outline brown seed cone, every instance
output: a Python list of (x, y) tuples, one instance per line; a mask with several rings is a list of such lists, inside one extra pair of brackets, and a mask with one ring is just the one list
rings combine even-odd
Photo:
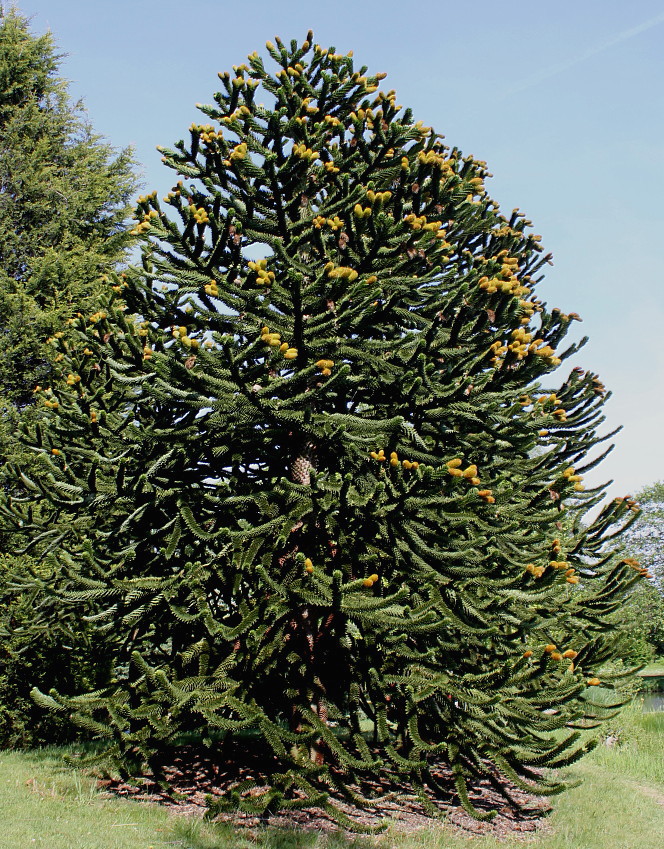
[(310, 483), (310, 470), (315, 467), (315, 458), (316, 460), (315, 446), (311, 443), (306, 443), (303, 447), (299, 455), (293, 462), (291, 470), (291, 479), (297, 483), (308, 486)]

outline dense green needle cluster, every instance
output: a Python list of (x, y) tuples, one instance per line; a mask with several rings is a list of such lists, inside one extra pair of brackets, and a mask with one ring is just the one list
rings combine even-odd
[(58, 564), (54, 589), (65, 605), (94, 605), (97, 628), (122, 635), (112, 688), (74, 698), (37, 694), (39, 701), (110, 740), (107, 756), (124, 768), (151, 762), (186, 735), (198, 735), (222, 763), (229, 746), (263, 746), (268, 755), (260, 793), (243, 784), (218, 804), (256, 810), (325, 804), (329, 790), (362, 805), (366, 778), (390, 774), (408, 781), (425, 799), (443, 792), (430, 768), (447, 763), (463, 805), (473, 811), (467, 790), (482, 778), (552, 794), (563, 787), (541, 770), (579, 758), (578, 730), (601, 716), (592, 696), (601, 664), (615, 653), (607, 618), (638, 574), (612, 553), (611, 538), (634, 517), (634, 502), (621, 499), (604, 506), (593, 521), (580, 520), (602, 497), (602, 490), (584, 491), (581, 478), (598, 443), (605, 391), (596, 375), (575, 367), (565, 378), (551, 374), (577, 347), (560, 348), (574, 315), (548, 309), (534, 294), (546, 257), (521, 213), (504, 216), (485, 190), (486, 164), (468, 157), (419, 122), (350, 57), (313, 45), (311, 33), (302, 45), (266, 45), (279, 70), (267, 71), (258, 53), (220, 78), (223, 87), (185, 141), (162, 153), (181, 179), (162, 201), (154, 193), (139, 199), (134, 232), (144, 235), (143, 266), (109, 278), (106, 302), (93, 315), (76, 315), (52, 340), (63, 368), (61, 381), (37, 393), (51, 412), (48, 424), (25, 435), (42, 460), (43, 473), (25, 482), (31, 498), (5, 507), (34, 536), (33, 547)]
[[(0, 4), (0, 339), (0, 491), (17, 493), (24, 489), (8, 464), (18, 464), (30, 475), (35, 457), (15, 436), (20, 422), (37, 421), (42, 413), (33, 393), (36, 384), (51, 384), (54, 374), (51, 351), (44, 341), (76, 311), (92, 303), (103, 286), (99, 278), (104, 269), (122, 264), (133, 239), (123, 221), (132, 213), (129, 204), (137, 185), (131, 151), (117, 152), (92, 130), (81, 103), (72, 100), (65, 80), (60, 77), (61, 59), (51, 34), (32, 35), (29, 21), (11, 4)], [(33, 561), (12, 557), (5, 533), (0, 533), (0, 746), (60, 742), (76, 730), (36, 707), (29, 694), (31, 684), (71, 692), (106, 681), (100, 643), (90, 652), (89, 629), (76, 614), (70, 620), (57, 605), (47, 613), (51, 600), (32, 587), (23, 594), (19, 589)], [(33, 626), (37, 610), (42, 629), (22, 627)]]
[[(43, 339), (71, 313), (72, 306), (91, 301), (99, 289), (99, 276), (105, 268), (122, 260), (132, 240), (123, 224), (130, 211), (128, 204), (137, 184), (131, 153), (127, 150), (118, 153), (94, 132), (80, 103), (71, 102), (67, 83), (58, 75), (61, 60), (50, 33), (36, 38), (29, 32), (29, 21), (12, 8), (5, 13), (0, 8), (0, 321), (4, 343), (0, 355), (0, 404), (23, 408), (31, 403), (34, 386), (49, 374), (48, 359), (44, 356)], [(2, 437), (0, 451), (8, 454)]]

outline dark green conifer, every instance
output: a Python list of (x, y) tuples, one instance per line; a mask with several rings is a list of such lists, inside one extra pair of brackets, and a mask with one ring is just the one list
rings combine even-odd
[(49, 369), (43, 353), (43, 340), (71, 314), (98, 293), (100, 272), (124, 258), (130, 238), (122, 223), (129, 213), (127, 204), (137, 185), (132, 158), (128, 149), (118, 154), (92, 130), (80, 103), (71, 102), (66, 81), (58, 75), (61, 59), (51, 34), (33, 36), (27, 19), (13, 9), (0, 14), (0, 326), (3, 332), (3, 346), (0, 355), (0, 394), (5, 404), (21, 408), (30, 403), (35, 385), (48, 377)]
[[(33, 546), (60, 565), (55, 589), (65, 605), (98, 604), (97, 627), (122, 635), (113, 687), (72, 699), (36, 693), (41, 704), (71, 716), (109, 741), (107, 756), (123, 769), (153, 764), (186, 733), (201, 737), (219, 761), (257, 745), (269, 754), (257, 781), (270, 789), (249, 795), (246, 784), (218, 803), (251, 811), (329, 803), (328, 791), (362, 804), (365, 778), (388, 774), (408, 780), (423, 798), (443, 793), (431, 765), (447, 764), (463, 805), (476, 814), (467, 791), (485, 777), (506, 793), (509, 783), (548, 795), (564, 786), (540, 768), (567, 765), (587, 750), (577, 731), (602, 715), (592, 697), (602, 664), (614, 651), (607, 619), (636, 575), (611, 549), (614, 528), (633, 518), (631, 501), (612, 501), (587, 525), (580, 518), (602, 499), (602, 488), (585, 492), (580, 480), (598, 444), (605, 390), (595, 375), (577, 368), (561, 376), (556, 369), (578, 346), (562, 344), (574, 315), (550, 309), (535, 295), (547, 257), (520, 212), (505, 216), (485, 191), (486, 165), (448, 146), (379, 87), (382, 76), (355, 69), (352, 58), (312, 44), (311, 33), (304, 43), (266, 45), (279, 70), (271, 73), (257, 54), (221, 77), (222, 90), (164, 161), (180, 178), (162, 201), (153, 193), (139, 199), (135, 232), (144, 235), (143, 267), (110, 276), (106, 306), (73, 322), (52, 340), (63, 364), (62, 381), (43, 397), (50, 423), (25, 435), (43, 462), (28, 501), (6, 508), (34, 534)], [(35, 503), (49, 519), (36, 522)]]
[[(0, 9), (0, 340), (0, 488), (20, 492), (21, 482), (6, 475), (7, 462), (19, 463), (29, 473), (33, 455), (16, 440), (17, 424), (34, 420), (41, 415), (33, 394), (36, 385), (50, 386), (53, 357), (45, 341), (75, 310), (88, 308), (100, 291), (100, 272), (121, 262), (132, 239), (122, 222), (129, 214), (128, 201), (137, 186), (130, 151), (117, 153), (92, 130), (80, 103), (71, 102), (66, 83), (59, 75), (60, 58), (51, 35), (35, 36), (30, 31), (28, 20), (13, 8), (5, 12)], [(68, 693), (109, 678), (102, 673), (98, 643), (91, 651), (84, 626), (54, 613), (47, 598), (32, 590), (22, 596), (20, 586), (35, 564), (28, 558), (16, 558), (0, 554), (0, 743), (25, 745), (62, 740), (65, 731), (36, 709), (29, 696), (29, 680), (47, 688), (55, 684)], [(37, 618), (41, 627), (28, 636), (24, 626), (34, 626)]]

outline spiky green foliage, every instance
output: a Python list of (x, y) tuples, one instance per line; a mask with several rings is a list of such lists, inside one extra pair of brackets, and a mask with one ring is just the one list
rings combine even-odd
[(3, 553), (0, 562), (0, 748), (27, 748), (47, 744), (61, 744), (80, 736), (80, 730), (58, 714), (42, 710), (29, 695), (34, 685), (47, 691), (55, 686), (61, 692), (71, 695), (108, 684), (112, 654), (106, 643), (80, 616), (62, 615), (62, 609), (42, 588), (40, 578), (48, 577), (36, 571), (37, 582), (23, 592), (25, 577), (34, 566), (29, 558), (17, 558)]
[[(50, 385), (53, 355), (45, 340), (77, 309), (87, 309), (100, 291), (100, 271), (121, 262), (132, 238), (121, 224), (129, 212), (127, 203), (137, 184), (129, 151), (117, 153), (92, 131), (81, 105), (71, 101), (66, 82), (59, 77), (60, 59), (51, 34), (37, 36), (31, 33), (28, 20), (14, 9), (0, 13), (0, 335), (0, 489), (20, 491), (23, 483), (6, 475), (7, 462), (20, 463), (29, 474), (32, 456), (16, 439), (18, 422), (37, 419), (41, 412), (33, 402), (35, 385)], [(98, 650), (83, 660), (90, 646), (81, 624), (53, 616), (49, 598), (36, 595), (33, 587), (25, 597), (14, 586), (13, 572), (20, 588), (34, 566), (28, 558), (1, 557), (0, 562), (0, 744), (27, 744), (61, 740), (65, 732), (38, 714), (29, 697), (30, 681), (75, 692), (81, 683), (100, 680), (89, 664), (100, 662)], [(36, 616), (40, 618), (40, 628), (24, 635), (25, 625), (33, 625)]]
[[(244, 784), (224, 803), (251, 810), (322, 803), (329, 789), (362, 804), (363, 780), (381, 773), (404, 777), (420, 792), (443, 792), (430, 767), (447, 763), (464, 806), (475, 812), (467, 789), (485, 776), (504, 789), (511, 782), (539, 793), (556, 793), (562, 785), (539, 770), (569, 763), (582, 754), (575, 729), (601, 714), (586, 683), (613, 651), (607, 618), (636, 575), (611, 552), (614, 529), (633, 518), (631, 501), (611, 502), (587, 525), (579, 518), (602, 499), (602, 490), (583, 491), (579, 475), (592, 464), (606, 392), (596, 376), (577, 368), (562, 376), (552, 373), (577, 347), (560, 348), (573, 316), (549, 309), (534, 294), (546, 256), (520, 213), (505, 217), (485, 192), (486, 165), (447, 146), (378, 87), (381, 76), (354, 70), (352, 58), (312, 45), (310, 35), (304, 45), (267, 44), (278, 73), (272, 74), (257, 54), (221, 78), (223, 89), (203, 111), (208, 123), (191, 125), (189, 139), (164, 152), (164, 162), (182, 177), (162, 203), (154, 193), (139, 200), (136, 230), (145, 236), (142, 268), (111, 278), (105, 309), (76, 320), (53, 343), (63, 358), (63, 381), (43, 398), (51, 413), (49, 426), (26, 435), (44, 463), (28, 503), (6, 508), (34, 533), (33, 546), (60, 563), (58, 590), (64, 604), (98, 603), (97, 627), (122, 634), (116, 686), (75, 699), (37, 694), (45, 707), (66, 712), (110, 742), (109, 756), (123, 766), (150, 761), (187, 731), (207, 740), (219, 760), (249, 738), (269, 752), (265, 792), (249, 795)], [(44, 524), (29, 518), (33, 503), (52, 507)]]

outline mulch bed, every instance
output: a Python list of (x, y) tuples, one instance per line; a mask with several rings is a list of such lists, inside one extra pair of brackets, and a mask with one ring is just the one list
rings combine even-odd
[[(220, 763), (212, 759), (209, 751), (185, 745), (174, 751), (173, 756), (162, 768), (170, 787), (168, 791), (162, 790), (149, 775), (128, 782), (111, 779), (98, 780), (98, 786), (106, 793), (143, 802), (160, 804), (178, 815), (202, 816), (207, 811), (206, 796), (219, 797), (239, 782), (248, 778), (259, 779), (265, 772), (255, 758), (244, 756), (241, 768), (237, 759)], [(430, 798), (448, 823), (467, 833), (504, 837), (525, 836), (546, 827), (544, 818), (549, 809), (548, 801), (513, 788), (509, 789), (512, 805), (486, 781), (481, 783), (469, 793), (472, 802), (481, 811), (495, 809), (499, 812), (492, 821), (478, 821), (469, 816), (460, 805), (449, 771), (442, 765), (435, 773), (435, 778), (450, 790), (445, 798)], [(440, 827), (441, 820), (429, 815), (408, 786), (387, 778), (366, 782), (361, 791), (378, 797), (368, 809), (358, 809), (337, 798), (330, 798), (334, 805), (360, 826), (380, 826), (389, 821), (396, 828), (408, 831)], [(221, 814), (216, 819), (253, 831), (265, 826), (332, 832), (340, 829), (339, 825), (323, 808), (312, 808), (275, 814), (262, 818), (240, 812)]]

